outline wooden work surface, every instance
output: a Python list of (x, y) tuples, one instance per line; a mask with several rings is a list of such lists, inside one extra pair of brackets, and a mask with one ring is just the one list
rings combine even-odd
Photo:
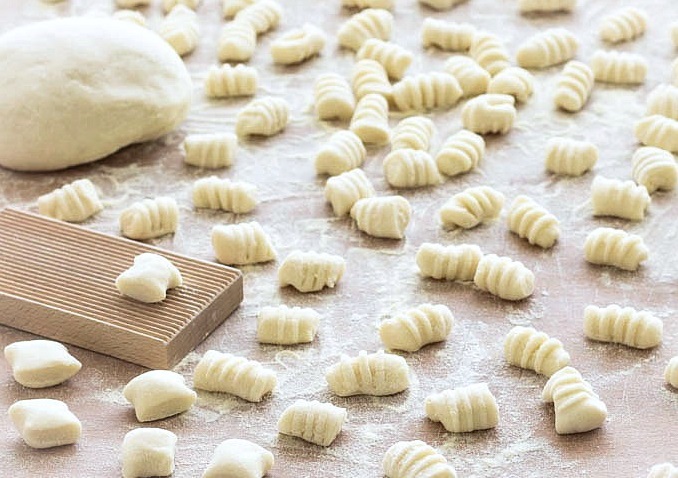
[[(256, 183), (263, 201), (251, 215), (235, 216), (224, 212), (193, 211), (189, 190), (194, 180), (212, 173), (184, 166), (179, 146), (185, 133), (233, 131), (235, 112), (249, 100), (205, 101), (201, 90), (207, 67), (214, 62), (220, 20), (216, 0), (207, 0), (199, 10), (203, 43), (186, 61), (195, 83), (194, 106), (187, 122), (176, 132), (154, 143), (132, 146), (101, 162), (56, 173), (26, 175), (0, 169), (0, 205), (36, 210), (36, 197), (77, 178), (90, 178), (100, 190), (107, 207), (84, 226), (116, 235), (119, 211), (138, 199), (171, 194), (180, 204), (181, 220), (178, 232), (152, 243), (199, 259), (213, 260), (209, 234), (212, 225), (257, 220), (271, 235), (279, 256), (278, 262), (245, 268), (245, 299), (241, 307), (176, 368), (191, 384), (192, 370), (203, 352), (213, 348), (258, 360), (277, 372), (279, 387), (271, 397), (256, 405), (225, 395), (200, 392), (196, 406), (180, 416), (140, 425), (120, 390), (144, 368), (71, 346), (70, 350), (84, 364), (81, 372), (65, 384), (45, 390), (26, 390), (12, 379), (7, 362), (0, 359), (0, 412), (17, 400), (44, 397), (64, 400), (83, 422), (83, 436), (78, 445), (35, 451), (24, 445), (4, 412), (0, 413), (0, 477), (120, 477), (119, 451), (124, 434), (138, 426), (161, 426), (179, 435), (175, 477), (200, 477), (216, 446), (225, 438), (249, 438), (274, 452), (276, 461), (270, 477), (380, 477), (383, 452), (397, 440), (423, 439), (441, 451), (456, 468), (460, 477), (645, 477), (651, 464), (678, 460), (678, 392), (664, 384), (662, 374), (667, 361), (678, 353), (678, 328), (675, 293), (678, 281), (676, 192), (655, 194), (647, 219), (638, 223), (591, 216), (589, 186), (595, 174), (629, 179), (634, 122), (643, 115), (646, 93), (669, 77), (669, 63), (677, 55), (669, 39), (668, 26), (678, 15), (674, 0), (581, 0), (576, 14), (521, 18), (514, 1), (471, 0), (450, 12), (434, 13), (410, 0), (396, 0), (394, 40), (417, 54), (411, 72), (440, 69), (448, 53), (423, 51), (418, 40), (421, 21), (426, 16), (470, 22), (499, 34), (513, 53), (522, 39), (544, 27), (563, 26), (574, 30), (582, 41), (578, 58), (586, 61), (601, 44), (595, 33), (599, 20), (613, 9), (630, 3), (647, 8), (652, 19), (646, 36), (617, 48), (643, 54), (651, 64), (645, 86), (626, 88), (598, 85), (587, 108), (575, 117), (554, 111), (551, 102), (559, 67), (536, 73), (536, 94), (520, 111), (516, 127), (506, 137), (488, 138), (488, 152), (478, 171), (449, 180), (439, 187), (400, 192), (412, 202), (413, 216), (404, 241), (371, 239), (357, 230), (349, 219), (335, 219), (323, 197), (324, 178), (314, 175), (313, 154), (341, 124), (319, 124), (312, 115), (312, 81), (320, 72), (333, 71), (349, 76), (353, 54), (338, 50), (334, 32), (347, 15), (336, 1), (285, 0), (286, 15), (278, 30), (262, 37), (252, 64), (260, 70), (260, 95), (284, 96), (291, 103), (291, 121), (284, 134), (268, 139), (242, 143), (234, 167), (215, 174)], [(450, 306), (457, 322), (449, 340), (406, 356), (413, 380), (409, 391), (390, 397), (337, 398), (327, 391), (323, 371), (342, 355), (381, 348), (376, 326), (382, 318), (426, 301)], [(502, 351), (503, 337), (514, 324), (530, 324), (563, 341), (577, 367), (609, 407), (609, 418), (602, 429), (581, 435), (559, 436), (555, 433), (553, 408), (539, 399), (546, 378), (506, 365)], [(524, 262), (536, 275), (536, 293), (519, 304), (498, 300), (467, 285), (420, 279), (413, 259), (422, 242), (477, 243), (486, 252), (509, 256)], [(485, 184), (498, 188), (511, 201), (518, 193), (531, 195), (560, 219), (563, 233), (557, 245), (549, 252), (534, 248), (507, 231), (505, 219), (465, 232), (446, 232), (437, 224), (437, 211), (447, 198), (467, 187)], [(455, 435), (424, 418), (423, 401), (430, 392), (486, 381), (500, 404), (500, 423), (495, 430)], [(604, 306), (613, 303), (648, 310), (664, 320), (664, 342), (657, 348), (645, 351), (587, 341), (582, 334), (583, 308), (590, 304)], [(281, 412), (297, 398), (325, 400), (347, 408), (349, 419), (337, 440), (326, 450), (276, 433), (276, 421)], [(276, 274), (279, 263), (294, 248), (340, 254), (347, 260), (347, 272), (336, 289), (308, 295), (277, 287)], [(262, 306), (282, 304), (314, 307), (323, 315), (318, 335), (312, 344), (295, 347), (261, 346), (255, 340), (256, 314)], [(583, 261), (582, 246), (587, 233), (597, 226), (616, 226), (643, 236), (651, 252), (649, 259), (636, 274), (592, 266)], [(602, 152), (594, 173), (575, 179), (556, 178), (543, 172), (544, 143), (554, 135), (593, 140)], [(273, 67), (267, 47), (280, 33), (307, 21), (321, 26), (330, 35), (322, 57), (295, 68)], [(0, 30), (51, 17), (112, 12), (112, 0), (71, 0), (52, 6), (33, 1), (0, 0)], [(384, 181), (380, 163), (388, 148), (371, 148), (364, 169), (381, 195), (394, 193)], [(459, 107), (431, 115), (439, 129), (435, 145), (460, 128)], [(0, 326), (0, 347), (36, 336)], [(157, 26), (160, 16), (159, 1), (148, 12), (151, 26)]]

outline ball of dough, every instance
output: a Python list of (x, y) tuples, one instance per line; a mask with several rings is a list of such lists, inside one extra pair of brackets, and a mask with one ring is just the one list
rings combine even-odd
[(0, 166), (21, 171), (50, 171), (90, 162), (104, 157), (129, 144), (151, 140), (166, 134), (180, 124), (187, 115), (191, 97), (191, 79), (180, 57), (157, 34), (133, 24), (106, 18), (81, 17), (51, 20), (22, 26), (0, 36)]

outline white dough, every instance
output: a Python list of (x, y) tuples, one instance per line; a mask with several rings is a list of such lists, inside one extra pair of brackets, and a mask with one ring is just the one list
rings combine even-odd
[(242, 439), (228, 439), (218, 445), (207, 468), (201, 478), (261, 478), (268, 473), (274, 463), (274, 457), (271, 452), (256, 444), (250, 441)]
[(125, 435), (122, 446), (122, 470), (123, 478), (129, 478), (163, 476), (170, 476), (174, 470), (174, 460), (177, 437), (174, 433), (160, 428), (139, 428), (130, 431)]
[(179, 270), (167, 259), (162, 256), (152, 253), (142, 253), (134, 258), (133, 266), (120, 274), (116, 280), (116, 286), (121, 294), (146, 303), (156, 303), (165, 299), (167, 289), (181, 286), (183, 281)]
[(82, 428), (81, 423), (64, 402), (51, 399), (32, 399), (16, 401), (8, 410), (9, 417), (27, 445), (33, 448), (43, 449), (75, 443), (80, 437)]
[(39, 22), (17, 28), (0, 37), (0, 109), (0, 165), (9, 169), (32, 171), (50, 171), (98, 160), (130, 144), (155, 139), (173, 130), (187, 115), (191, 99), (192, 83), (184, 65), (172, 48), (155, 33), (130, 23), (109, 18), (77, 17)]
[(158, 420), (181, 413), (189, 409), (196, 402), (197, 394), (186, 386), (183, 376), (171, 371), (163, 370), (153, 370), (144, 373), (130, 380), (123, 390), (123, 396), (133, 405), (138, 422), (144, 422)]
[(81, 363), (69, 353), (65, 346), (58, 342), (47, 340), (30, 340), (15, 342), (5, 347), (4, 355), (10, 366), (15, 380), (23, 386), (31, 388), (39, 388), (50, 387), (62, 383), (76, 374), (81, 368)]

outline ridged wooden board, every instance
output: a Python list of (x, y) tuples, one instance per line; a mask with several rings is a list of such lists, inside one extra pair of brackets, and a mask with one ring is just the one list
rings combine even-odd
[[(34, 214), (7, 208), (0, 212), (0, 323), (56, 340), (78, 346), (151, 368), (171, 368), (227, 318), (243, 300), (242, 273), (236, 269), (202, 261), (133, 241), (108, 235)], [(169, 291), (166, 300), (155, 304), (146, 304), (121, 296), (114, 285), (116, 277), (132, 265), (134, 257), (144, 252), (154, 252), (165, 257), (178, 267), (184, 280), (184, 286)]]

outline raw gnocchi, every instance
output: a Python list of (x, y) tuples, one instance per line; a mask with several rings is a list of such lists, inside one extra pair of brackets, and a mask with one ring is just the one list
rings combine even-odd
[(345, 408), (338, 407), (328, 403), (323, 403), (316, 401), (297, 400), (294, 404), (285, 409), (278, 421), (278, 429), (280, 433), (301, 438), (306, 441), (317, 445), (327, 447), (334, 441), (339, 434), (346, 419), (347, 413)]
[(222, 0), (222, 13), (224, 18), (231, 18), (235, 16), (238, 12), (258, 1), (259, 0)]
[(553, 138), (547, 142), (545, 165), (546, 169), (552, 173), (573, 176), (580, 176), (594, 167), (598, 160), (599, 156), (598, 148), (592, 143), (585, 141), (579, 141), (567, 138)]
[(357, 168), (329, 178), (325, 186), (325, 197), (330, 203), (333, 209), (334, 214), (340, 217), (349, 214), (355, 203), (361, 199), (373, 197), (376, 193), (375, 189), (370, 181), (362, 170)]
[(635, 125), (635, 136), (644, 145), (657, 147), (674, 153), (678, 153), (678, 121), (661, 115), (652, 115), (639, 120)]
[(357, 395), (365, 395), (382, 396), (391, 395), (401, 392), (409, 387), (409, 368), (404, 358), (397, 355), (380, 352), (369, 354), (363, 350), (357, 357), (342, 356), (339, 362), (329, 367), (326, 371), (325, 377), (331, 392), (343, 397)]
[(402, 239), (412, 214), (409, 202), (401, 196), (387, 196), (383, 197), (372, 197), (360, 199), (353, 205), (350, 212), (351, 216), (356, 222), (357, 228), (369, 235), (376, 237), (396, 239)]
[(169, 12), (178, 5), (182, 5), (187, 7), (192, 10), (196, 10), (202, 0), (163, 0), (162, 2), (164, 11)]
[(167, 197), (158, 197), (154, 199), (148, 199), (135, 203), (121, 212), (119, 222), (121, 231), (124, 236), (133, 239), (149, 239), (162, 236), (174, 232), (177, 227), (179, 214), (177, 203), (173, 198)]
[(663, 331), (663, 324), (660, 319), (645, 311), (637, 311), (630, 307), (623, 307), (613, 304), (603, 308), (592, 305), (585, 307), (583, 327), (584, 333), (588, 338), (596, 341), (617, 343), (640, 349), (645, 349), (657, 346), (661, 343)]
[(406, 49), (396, 44), (375, 38), (370, 38), (364, 42), (358, 51), (356, 57), (357, 60), (370, 59), (380, 63), (390, 78), (399, 79), (404, 75), (406, 70), (408, 69), (414, 58), (413, 54)]
[(177, 436), (170, 431), (158, 428), (138, 428), (128, 432), (123, 439), (121, 455), (123, 478), (133, 478), (147, 476), (169, 476), (174, 472), (175, 464), (175, 452), (177, 440)]
[(674, 388), (678, 389), (678, 356), (675, 356), (670, 360), (665, 369), (664, 374), (665, 381)]
[(180, 271), (169, 260), (162, 256), (154, 253), (143, 253), (134, 257), (133, 265), (118, 276), (115, 283), (117, 289), (123, 295), (145, 303), (155, 303), (163, 301), (166, 297), (167, 290), (182, 286), (183, 280)]
[(483, 256), (480, 260), (475, 274), (473, 279), (476, 286), (480, 289), (488, 292), (505, 300), (515, 301), (524, 299), (533, 294), (535, 278), (533, 272), (523, 265), (521, 262), (513, 260), (507, 257), (501, 257), (494, 254), (489, 254)]
[(565, 350), (560, 341), (530, 327), (515, 326), (508, 333), (504, 342), (504, 358), (510, 364), (525, 369), (532, 370), (539, 374), (550, 377), (559, 370), (567, 366), (570, 362), (570, 356)]
[(502, 70), (510, 66), (509, 56), (504, 44), (496, 35), (483, 31), (479, 31), (474, 34), (469, 50), (470, 56), (493, 77)]
[(352, 69), (352, 86), (355, 97), (359, 100), (369, 94), (376, 94), (381, 95), (388, 100), (392, 97), (393, 88), (388, 79), (386, 71), (380, 63), (371, 59), (363, 59), (356, 62)]
[(203, 356), (195, 368), (193, 377), (194, 387), (203, 390), (214, 392), (229, 393), (250, 402), (261, 402), (264, 396), (272, 392), (278, 382), (274, 371), (266, 368), (259, 362), (227, 353), (223, 353), (213, 350), (209, 350)]
[(78, 373), (82, 366), (80, 362), (68, 352), (67, 348), (59, 342), (48, 340), (29, 340), (11, 343), (4, 348), (4, 356), (11, 368), (14, 379), (23, 386), (29, 388), (44, 388), (53, 386), (64, 382)]
[(215, 450), (205, 472), (202, 474), (202, 478), (222, 478), (226, 477), (243, 478), (263, 478), (274, 465), (274, 457), (272, 453), (259, 445), (248, 440), (240, 439), (229, 439), (220, 443)]
[(456, 470), (448, 463), (444, 456), (423, 441), (417, 440), (415, 441), (401, 441), (396, 443), (389, 448), (385, 454), (382, 463), (384, 474), (389, 478), (421, 478), (425, 477), (446, 478), (457, 478)]
[(282, 17), (283, 9), (279, 3), (273, 0), (259, 0), (236, 13), (235, 18), (235, 22), (250, 24), (257, 34), (262, 34), (277, 27)]
[(430, 154), (426, 151), (410, 149), (396, 149), (387, 155), (383, 162), (383, 170), (385, 178), (389, 185), (395, 188), (416, 188), (439, 184), (443, 181), (435, 162)]
[(255, 68), (239, 64), (234, 67), (228, 64), (225, 64), (220, 67), (214, 66), (210, 67), (206, 78), (204, 87), (206, 95), (211, 98), (225, 98), (243, 96), (250, 96), (255, 94), (258, 84), (258, 75)]
[(81, 436), (82, 426), (78, 418), (72, 413), (64, 402), (52, 399), (30, 399), (15, 401), (8, 409), (8, 416), (24, 441), (30, 448), (43, 449), (72, 444), (77, 442)]
[(326, 36), (322, 30), (315, 26), (308, 23), (299, 28), (291, 30), (281, 36), (272, 42), (270, 48), (270, 52), (274, 63), (279, 64), (288, 65), (300, 63), (320, 54), (326, 43)]
[(379, 325), (379, 336), (386, 347), (392, 350), (402, 350), (408, 352), (414, 352), (426, 345), (433, 343), (444, 341), (452, 331), (454, 323), (454, 316), (447, 306), (440, 304), (423, 304), (417, 307), (409, 309), (402, 313), (398, 314), (394, 317), (383, 321)]
[(283, 305), (276, 307), (263, 307), (260, 311), (257, 318), (257, 339), (259, 343), (287, 345), (313, 342), (320, 320), (320, 314), (311, 308), (292, 307), (292, 308)]
[(674, 466), (670, 463), (655, 464), (650, 470), (647, 478), (678, 478), (678, 468)]
[(192, 192), (193, 205), (198, 208), (218, 209), (239, 214), (251, 212), (256, 206), (258, 202), (256, 186), (249, 183), (232, 181), (226, 178), (219, 178), (216, 176), (211, 176), (195, 181)]
[(393, 25), (393, 15), (386, 10), (382, 9), (369, 8), (355, 14), (348, 20), (341, 25), (337, 33), (337, 37), (339, 45), (353, 50), (358, 51), (365, 41), (371, 38), (375, 38), (386, 41), (390, 38)]
[(574, 10), (578, 0), (519, 0), (519, 8), (521, 13), (546, 12), (570, 12)]
[(341, 0), (342, 6), (349, 8), (357, 8), (361, 9), (370, 8), (376, 8), (389, 10), (393, 8), (394, 0)]
[(617, 43), (632, 40), (642, 35), (646, 31), (648, 20), (648, 16), (643, 10), (633, 7), (627, 7), (616, 11), (602, 19), (599, 29), (599, 35), (602, 40), (612, 43)]
[(534, 88), (534, 78), (531, 73), (524, 69), (519, 67), (510, 67), (501, 71), (490, 80), (487, 90), (488, 93), (497, 94), (505, 94), (513, 96), (517, 102), (526, 102), (532, 96)]
[(434, 393), (425, 398), (425, 411), (428, 418), (435, 422), (441, 422), (447, 431), (455, 433), (462, 433), (493, 428), (497, 426), (499, 419), (499, 414), (496, 399), (489, 389), (486, 383), (476, 383), (468, 386), (445, 390), (439, 393)]
[(352, 91), (347, 81), (339, 75), (334, 73), (328, 73), (319, 75), (314, 84), (315, 108), (318, 118), (322, 120), (333, 119), (349, 120), (353, 115), (355, 107), (355, 99)]
[(430, 146), (431, 140), (436, 130), (434, 123), (428, 118), (421, 116), (415, 116), (402, 119), (394, 129), (391, 139), (391, 146), (392, 150), (403, 149), (408, 149), (428, 151)]
[(212, 228), (211, 241), (216, 258), (220, 263), (228, 265), (240, 265), (253, 264), (271, 261), (277, 257), (268, 234), (266, 234), (258, 222), (254, 221), (248, 223), (217, 225)]
[(368, 94), (359, 100), (356, 106), (355, 111), (350, 123), (350, 130), (360, 138), (364, 144), (383, 144), (388, 142), (390, 138), (390, 131), (388, 121), (388, 105), (387, 101), (382, 95), (376, 94)]
[(419, 0), (419, 3), (423, 4), (431, 8), (438, 10), (447, 10), (467, 0)]
[(641, 236), (631, 234), (619, 229), (601, 227), (594, 230), (588, 234), (584, 246), (584, 250), (585, 260), (593, 264), (613, 266), (624, 270), (631, 271), (637, 270), (641, 263), (648, 258), (649, 252)]
[(288, 255), (278, 270), (278, 280), (281, 287), (290, 285), (301, 292), (313, 292), (321, 290), (325, 287), (334, 288), (345, 272), (346, 267), (345, 260), (340, 256), (325, 253), (305, 252), (295, 250)]
[(183, 375), (167, 370), (152, 370), (141, 374), (130, 380), (123, 389), (123, 395), (134, 407), (136, 417), (139, 422), (145, 422), (163, 419), (186, 411), (192, 407), (196, 400), (197, 395), (194, 391), (187, 387)]
[(441, 108), (445, 109), (450, 108), (456, 104), (462, 96), (463, 92), (456, 78), (448, 73), (440, 72), (433, 72), (425, 74), (420, 74), (413, 76), (405, 77), (393, 86), (393, 100), (397, 108), (401, 111), (423, 111)]
[(648, 69), (647, 61), (640, 55), (626, 52), (608, 51), (598, 50), (594, 54), (591, 60), (591, 67), (596, 81), (617, 84), (637, 84), (644, 83)]
[(196, 13), (188, 7), (182, 4), (176, 4), (164, 18), (158, 29), (159, 35), (181, 56), (187, 55), (195, 50), (199, 42), (200, 34), (200, 30)]
[(103, 209), (103, 205), (99, 197), (95, 185), (88, 179), (80, 179), (39, 197), (37, 202), (39, 213), (42, 215), (69, 222), (82, 222)]
[(637, 185), (632, 180), (620, 180), (610, 179), (600, 176), (596, 176), (591, 186), (591, 198), (594, 216), (612, 216), (636, 221), (644, 219), (645, 211), (649, 206), (652, 200), (645, 186)]
[(652, 90), (648, 96), (647, 103), (646, 115), (662, 115), (678, 121), (678, 87), (667, 84), (661, 84)]
[(578, 112), (584, 107), (588, 100), (592, 91), (594, 83), (594, 74), (590, 67), (584, 63), (574, 60), (567, 63), (558, 79), (556, 91), (554, 97), (554, 102), (556, 106), (569, 112)]
[(231, 61), (238, 62), (244, 62), (249, 61), (255, 51), (257, 40), (257, 32), (250, 23), (233, 21), (228, 23), (222, 28), (218, 41), (217, 49), (218, 51), (218, 57), (221, 62), (227, 62)]
[(541, 32), (529, 38), (518, 47), (516, 56), (518, 64), (522, 67), (529, 68), (544, 68), (562, 63), (571, 59), (576, 55), (578, 48), (578, 42), (576, 38), (570, 31), (563, 28), (552, 28)]
[(469, 188), (451, 197), (441, 208), (439, 212), (440, 219), (443, 227), (448, 228), (460, 227), (465, 229), (469, 229), (475, 227), (481, 223), (498, 217), (504, 204), (505, 198), (503, 194), (488, 186), (481, 186)]
[(236, 133), (240, 136), (256, 135), (271, 136), (281, 132), (286, 126), (288, 122), (289, 106), (287, 102), (283, 99), (268, 96), (254, 100), (239, 111), (236, 117)]
[(440, 172), (448, 176), (455, 176), (475, 169), (485, 153), (485, 142), (482, 136), (467, 130), (462, 130), (449, 137), (438, 152), (435, 158), (436, 163)]
[(475, 245), (467, 244), (443, 246), (444, 245), (429, 243), (423, 243), (419, 248), (416, 257), (416, 262), (422, 276), (452, 281), (456, 280), (463, 281), (472, 281), (476, 272), (478, 265), (483, 254), (479, 246)]
[(463, 97), (471, 97), (486, 93), (489, 86), (491, 75), (474, 60), (464, 56), (453, 56), (446, 61), (444, 65), (444, 70), (455, 77), (459, 83), (463, 93)]
[(515, 233), (520, 237), (528, 240), (529, 243), (546, 249), (552, 247), (560, 236), (559, 222), (556, 217), (529, 197), (520, 194), (513, 202), (509, 211), (508, 218), (508, 224), (509, 230)]
[(516, 115), (515, 100), (513, 96), (502, 94), (488, 94), (480, 95), (468, 101), (464, 106), (461, 112), (462, 118), (462, 124), (464, 128), (478, 134), (486, 134), (495, 133), (504, 134), (508, 133), (513, 126), (516, 119)]
[(476, 28), (472, 25), (467, 23), (460, 23), (448, 22), (432, 18), (426, 18), (423, 23), (421, 36), (423, 47), (435, 46), (445, 51), (463, 52), (469, 50), (474, 36), (476, 32)]
[(650, 194), (658, 190), (673, 190), (678, 182), (678, 168), (675, 160), (672, 154), (667, 151), (653, 147), (641, 147), (632, 155), (632, 175), (634, 180), (640, 185), (644, 186)]
[(185, 163), (202, 168), (215, 169), (231, 166), (233, 163), (238, 144), (237, 136), (232, 133), (208, 133), (206, 134), (193, 134), (186, 136), (183, 143), (183, 147), (185, 154), (184, 159)]

